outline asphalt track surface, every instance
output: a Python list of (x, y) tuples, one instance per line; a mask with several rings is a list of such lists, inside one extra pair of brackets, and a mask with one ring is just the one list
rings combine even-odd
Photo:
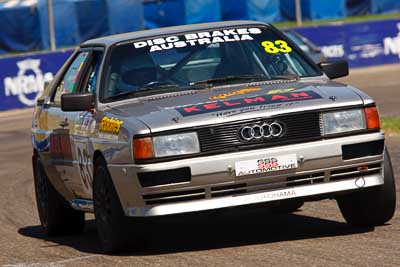
[[(396, 175), (398, 196), (396, 216), (386, 225), (374, 228), (354, 228), (347, 225), (341, 215), (335, 201), (329, 200), (318, 202), (306, 203), (300, 211), (290, 215), (270, 215), (261, 210), (253, 212), (232, 212), (228, 214), (210, 214), (202, 216), (185, 216), (155, 223), (147, 230), (149, 238), (147, 249), (139, 253), (132, 252), (116, 256), (102, 255), (98, 242), (93, 216), (87, 216), (87, 226), (83, 235), (46, 238), (40, 229), (35, 200), (31, 166), (31, 153), (30, 132), (31, 110), (0, 112), (0, 266), (118, 266), (122, 265), (139, 266), (326, 266), (400, 266), (400, 193), (400, 136), (388, 136), (388, 143)], [(363, 89), (377, 100), (382, 114), (386, 116), (400, 116), (398, 106), (400, 102), (400, 64), (380, 67), (354, 70), (346, 81)]]

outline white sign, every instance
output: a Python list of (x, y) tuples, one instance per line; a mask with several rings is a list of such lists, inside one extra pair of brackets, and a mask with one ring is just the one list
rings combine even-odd
[(298, 166), (297, 158), (296, 154), (290, 154), (288, 155), (279, 156), (273, 157), (266, 157), (257, 159), (242, 161), (235, 162), (235, 170), (236, 176), (240, 176), (257, 174), (278, 171), (291, 169), (299, 167)]
[(385, 55), (387, 55), (391, 54), (395, 55), (397, 54), (400, 60), (400, 23), (397, 24), (398, 32), (397, 36), (393, 37), (386, 37), (383, 42), (384, 44), (384, 51)]
[(344, 56), (345, 54), (344, 46), (341, 44), (334, 44), (336, 45), (323, 46), (321, 47), (322, 51), (325, 57), (332, 58), (339, 57), (339, 58)]
[[(16, 77), (6, 77), (4, 80), (5, 96), (17, 96), (20, 102), (27, 106), (34, 106), (37, 98), (39, 97), (41, 92), (43, 91), (44, 83), (53, 79), (53, 74), (49, 72), (43, 74), (40, 68), (40, 59), (27, 59), (22, 61), (16, 62), (19, 69)], [(33, 99), (26, 96), (27, 94), (37, 93)], [(34, 72), (28, 75), (28, 71)]]

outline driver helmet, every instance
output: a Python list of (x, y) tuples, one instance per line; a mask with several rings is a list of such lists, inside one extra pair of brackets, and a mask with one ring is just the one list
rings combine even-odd
[(157, 80), (157, 69), (156, 65), (151, 57), (148, 53), (143, 53), (133, 57), (128, 57), (122, 60), (122, 62), (119, 73), (119, 78), (117, 84), (118, 91), (122, 92), (134, 90), (142, 87), (152, 82)]

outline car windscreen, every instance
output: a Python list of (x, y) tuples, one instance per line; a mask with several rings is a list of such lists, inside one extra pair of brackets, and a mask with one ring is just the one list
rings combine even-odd
[(185, 90), (190, 89), (192, 85), (204, 81), (219, 81), (219, 83), (233, 83), (242, 81), (234, 79), (242, 77), (257, 78), (257, 81), (264, 80), (275, 80), (279, 77), (288, 76), (308, 77), (322, 75), (321, 71), (292, 46), (290, 41), (277, 31), (266, 26), (231, 28), (177, 34), (154, 38), (136, 40), (116, 45), (111, 48), (109, 59), (106, 65), (104, 83), (101, 94), (103, 100), (117, 100), (145, 95), (159, 94), (163, 92)]
[(288, 31), (285, 31), (286, 36), (290, 38), (293, 41), (304, 51), (309, 52), (311, 50), (307, 43), (305, 42), (298, 36), (292, 32)]

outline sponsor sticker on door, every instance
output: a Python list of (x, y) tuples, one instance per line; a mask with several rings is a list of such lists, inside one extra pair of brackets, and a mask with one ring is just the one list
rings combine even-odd
[(293, 169), (298, 167), (297, 156), (296, 154), (291, 154), (287, 155), (270, 157), (265, 157), (257, 159), (243, 161), (239, 161), (235, 162), (235, 170), (236, 176), (242, 176), (249, 175), (279, 171)]

